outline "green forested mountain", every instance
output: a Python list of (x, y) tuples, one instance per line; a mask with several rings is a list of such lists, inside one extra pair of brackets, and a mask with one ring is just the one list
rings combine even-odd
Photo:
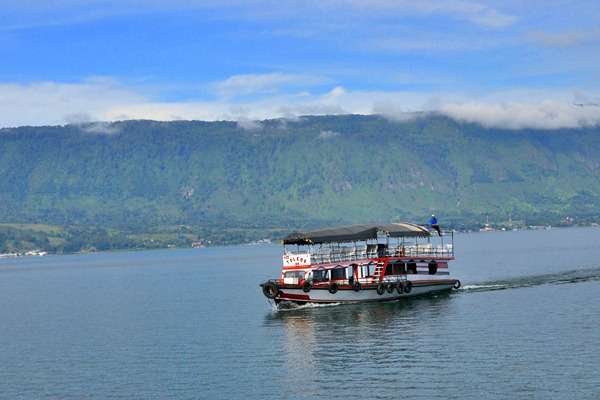
[(379, 116), (306, 116), (297, 120), (268, 120), (245, 129), (232, 122), (179, 121), (175, 122), (136, 121), (52, 127), (25, 127), (0, 130), (0, 223), (38, 223), (69, 227), (94, 227), (104, 232), (158, 233), (186, 230), (221, 241), (243, 239), (273, 231), (330, 224), (404, 219), (423, 222), (433, 210), (443, 221), (457, 226), (481, 223), (487, 215), (491, 221), (524, 220), (528, 223), (556, 223), (568, 216), (588, 223), (600, 217), (600, 127), (546, 131), (489, 129), (479, 125), (462, 123), (440, 116), (428, 116), (398, 123)]

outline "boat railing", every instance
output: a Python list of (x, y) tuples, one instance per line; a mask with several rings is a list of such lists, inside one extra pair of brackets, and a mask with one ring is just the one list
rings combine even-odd
[(423, 257), (454, 257), (454, 251), (453, 244), (435, 245), (428, 243), (426, 244), (403, 245), (391, 247), (369, 248), (354, 248), (350, 247), (346, 248), (332, 249), (327, 251), (311, 253), (311, 264), (325, 264), (354, 261), (377, 258), (388, 257), (412, 257), (416, 258)]

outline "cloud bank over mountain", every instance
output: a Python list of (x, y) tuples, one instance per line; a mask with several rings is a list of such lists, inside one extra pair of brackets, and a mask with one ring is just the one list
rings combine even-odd
[[(168, 2), (153, 0), (68, 0), (55, 2), (6, 0), (0, 12), (0, 54), (8, 55), (0, 70), (0, 127), (73, 123), (83, 126), (89, 123), (131, 119), (178, 120), (235, 120), (248, 131), (261, 128), (254, 120), (329, 114), (381, 114), (393, 119), (409, 119), (420, 113), (434, 113), (490, 127), (511, 129), (534, 128), (552, 129), (595, 126), (600, 122), (600, 29), (600, 14), (596, 0), (580, 0), (575, 8), (562, 2), (467, 0), (316, 0), (296, 1), (252, 0), (175, 0)], [(102, 124), (86, 130), (106, 130)]]
[(110, 78), (96, 77), (77, 83), (41, 82), (26, 84), (0, 84), (0, 127), (28, 125), (57, 125), (76, 122), (109, 121), (135, 119), (168, 120), (237, 120), (242, 126), (252, 129), (259, 127), (251, 121), (273, 118), (293, 118), (302, 115), (347, 114), (381, 114), (394, 119), (408, 118), (414, 113), (431, 112), (445, 115), (457, 120), (482, 124), (487, 127), (512, 129), (531, 128), (549, 129), (587, 127), (600, 124), (600, 96), (575, 90), (563, 91), (526, 90), (490, 93), (484, 96), (473, 96), (463, 93), (437, 93), (413, 91), (387, 91), (351, 90), (339, 86), (327, 87), (323, 90), (283, 91), (284, 87), (310, 87), (328, 82), (326, 78), (303, 75), (286, 75), (280, 72), (261, 75), (238, 75), (210, 85), (208, 90), (213, 96), (200, 101), (166, 101), (142, 88), (131, 87)]

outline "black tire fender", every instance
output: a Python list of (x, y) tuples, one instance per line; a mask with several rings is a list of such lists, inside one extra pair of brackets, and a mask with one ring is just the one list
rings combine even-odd
[(434, 275), (437, 274), (438, 269), (438, 265), (436, 261), (430, 261), (428, 265), (428, 272), (430, 275)]
[(329, 293), (333, 294), (337, 293), (338, 289), (338, 287), (337, 283), (331, 283), (328, 289)]
[(412, 282), (408, 281), (407, 281), (404, 287), (404, 293), (410, 293), (412, 289)]
[(361, 289), (361, 284), (359, 282), (355, 282), (353, 286), (353, 290), (356, 292), (359, 292)]
[(453, 285), (454, 290), (455, 289), (459, 289), (461, 287), (461, 283), (460, 280), (456, 279)]
[(386, 289), (384, 283), (379, 283), (376, 290), (378, 295), (383, 295)]
[(311, 291), (312, 285), (309, 281), (305, 281), (302, 287), (303, 292), (307, 293)]
[(263, 293), (267, 298), (271, 299), (275, 299), (279, 294), (279, 289), (277, 285), (273, 282), (267, 282), (262, 285), (262, 289)]
[(386, 286), (386, 291), (391, 294), (394, 290), (395, 289), (394, 284), (395, 283), (388, 283)]
[(404, 292), (403, 283), (399, 283), (396, 285), (396, 289), (398, 294), (402, 294)]

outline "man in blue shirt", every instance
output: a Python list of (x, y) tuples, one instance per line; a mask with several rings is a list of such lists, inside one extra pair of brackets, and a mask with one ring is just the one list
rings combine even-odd
[(443, 235), (441, 233), (440, 225), (439, 227), (438, 221), (434, 214), (432, 214), (429, 222), (432, 229), (436, 230), (439, 236)]

